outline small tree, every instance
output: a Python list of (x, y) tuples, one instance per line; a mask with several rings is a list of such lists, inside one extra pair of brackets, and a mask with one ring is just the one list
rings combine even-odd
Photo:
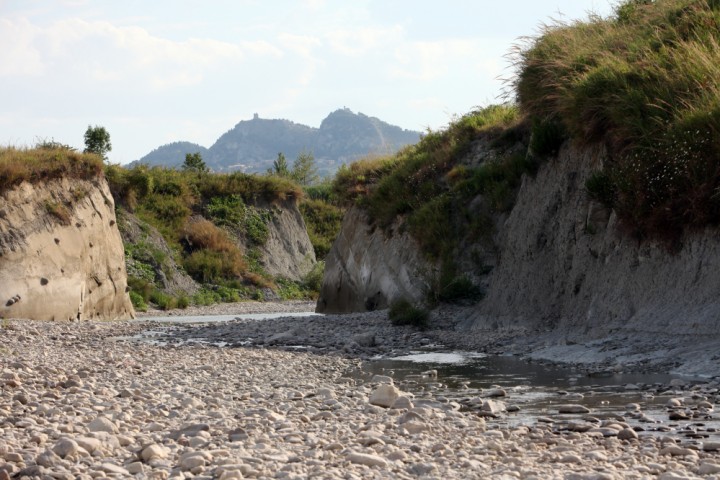
[(273, 163), (273, 167), (268, 170), (268, 174), (287, 178), (290, 176), (290, 172), (286, 158), (282, 152), (279, 152), (277, 158)]
[(314, 154), (303, 151), (298, 156), (294, 162), (290, 176), (300, 184), (306, 186), (315, 183), (318, 179), (317, 168), (315, 164)]
[(190, 154), (191, 153), (186, 154), (185, 160), (181, 168), (185, 171), (195, 172), (199, 174), (206, 173), (210, 170), (208, 168), (203, 160), (201, 154), (198, 152)]
[(107, 153), (113, 149), (110, 140), (110, 134), (104, 127), (98, 126), (93, 127), (89, 125), (84, 135), (85, 148), (84, 152), (97, 154), (103, 158), (103, 160), (107, 160)]

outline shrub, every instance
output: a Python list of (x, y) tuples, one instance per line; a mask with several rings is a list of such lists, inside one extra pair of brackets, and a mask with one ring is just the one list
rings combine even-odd
[(457, 303), (465, 301), (476, 301), (482, 298), (483, 294), (479, 286), (475, 285), (466, 275), (462, 275), (452, 278), (446, 279), (441, 283), (439, 292), (437, 294), (437, 298), (440, 302), (453, 303)]
[(189, 306), (190, 302), (190, 300), (188, 296), (184, 293), (183, 293), (177, 297), (177, 308), (181, 309), (185, 309)]
[(408, 301), (404, 299), (401, 299), (392, 303), (388, 312), (389, 318), (393, 325), (409, 325), (421, 328), (426, 328), (429, 320), (429, 312), (428, 310), (416, 307)]
[(130, 275), (128, 277), (128, 286), (130, 287), (131, 291), (141, 296), (146, 303), (149, 300), (152, 293), (156, 288), (154, 284), (146, 279)]
[(61, 203), (52, 201), (45, 201), (45, 208), (47, 213), (56, 218), (61, 224), (66, 225), (71, 225), (71, 213), (67, 206)]
[(129, 294), (130, 299), (133, 306), (137, 311), (146, 312), (148, 307), (142, 295), (134, 291), (130, 291)]
[(155, 290), (150, 296), (150, 301), (155, 304), (161, 310), (170, 310), (176, 308), (177, 304), (177, 299), (174, 297), (158, 290)]
[(305, 276), (303, 280), (303, 285), (306, 290), (313, 294), (310, 296), (316, 297), (319, 293), (322, 287), (323, 277), (324, 279), (325, 261), (318, 261), (313, 267)]
[(307, 199), (300, 203), (300, 209), (307, 229), (308, 235), (315, 251), (316, 258), (323, 260), (329, 251), (341, 228), (344, 211), (340, 208), (333, 205), (324, 200)]

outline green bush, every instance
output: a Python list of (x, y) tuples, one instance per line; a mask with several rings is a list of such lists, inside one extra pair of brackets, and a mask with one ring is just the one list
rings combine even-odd
[(317, 259), (324, 259), (338, 235), (341, 228), (344, 211), (340, 208), (331, 204), (324, 200), (306, 199), (300, 205), (300, 209)]
[(177, 299), (174, 297), (158, 290), (156, 290), (150, 294), (150, 301), (156, 305), (160, 310), (170, 310), (176, 308), (177, 304)]
[(130, 291), (129, 294), (130, 299), (133, 306), (137, 311), (146, 312), (148, 307), (142, 295), (134, 291)]
[(313, 267), (306, 275), (303, 280), (303, 285), (306, 290), (312, 293), (312, 297), (316, 297), (319, 293), (322, 287), (323, 277), (324, 279), (325, 261), (318, 261)]
[(403, 299), (393, 302), (388, 313), (389, 318), (393, 325), (409, 325), (421, 328), (426, 328), (429, 320), (429, 312), (428, 310), (416, 307), (406, 300)]
[(481, 288), (473, 283), (466, 275), (461, 275), (456, 277), (444, 279), (441, 283), (440, 288), (437, 294), (437, 301), (448, 303), (457, 303), (467, 301), (476, 301), (482, 298), (483, 294)]
[(183, 293), (177, 297), (177, 308), (182, 309), (186, 309), (190, 304), (190, 298), (184, 293)]

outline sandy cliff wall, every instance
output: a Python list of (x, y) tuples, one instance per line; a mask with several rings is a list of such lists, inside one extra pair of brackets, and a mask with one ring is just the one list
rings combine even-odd
[(274, 276), (279, 276), (293, 280), (301, 280), (312, 268), (316, 261), (314, 250), (308, 235), (306, 225), (295, 201), (286, 201), (278, 206), (259, 204), (255, 206), (260, 209), (269, 209), (272, 213), (272, 218), (268, 225), (268, 238), (264, 245), (259, 248), (261, 256), (260, 262), (268, 273)]
[(499, 254), (486, 296), (465, 324), (471, 328), (531, 326), (541, 324), (566, 331), (569, 340), (601, 337), (614, 330), (694, 334), (717, 333), (720, 326), (720, 238), (716, 230), (687, 235), (679, 252), (671, 253), (661, 245), (647, 242), (642, 243), (620, 232), (615, 215), (589, 199), (584, 187), (586, 179), (603, 164), (604, 156), (602, 150), (581, 150), (565, 147), (556, 159), (542, 167), (535, 178), (526, 177), (518, 194), (517, 203), (496, 236)]
[[(641, 243), (620, 232), (615, 215), (588, 198), (584, 185), (589, 175), (601, 167), (604, 157), (603, 150), (579, 150), (565, 145), (557, 157), (542, 166), (535, 177), (524, 177), (515, 206), (507, 217), (500, 219), (494, 240), (496, 247), (493, 271), (486, 277), (486, 297), (469, 311), (461, 327), (471, 330), (544, 328), (564, 331), (569, 341), (598, 338), (617, 330), (687, 334), (716, 334), (720, 329), (720, 232), (713, 230), (687, 235), (679, 252), (671, 253), (659, 244)], [(386, 240), (379, 232), (369, 234), (367, 223), (356, 210), (344, 222), (342, 232), (327, 261), (325, 284), (320, 299), (328, 310), (363, 310), (366, 299), (378, 290), (385, 299), (401, 293), (415, 300), (422, 287), (424, 266), (413, 241), (398, 234)]]
[(323, 313), (341, 313), (372, 310), (386, 308), (395, 300), (403, 298), (415, 301), (422, 301), (427, 293), (429, 277), (434, 267), (426, 262), (419, 251), (414, 240), (406, 233), (401, 233), (398, 227), (388, 236), (379, 229), (370, 229), (366, 215), (358, 208), (351, 208), (344, 217), (341, 231), (326, 258), (325, 274), (317, 305), (317, 311)]
[(26, 182), (0, 195), (0, 317), (28, 318), (49, 320), (126, 319), (135, 315), (126, 290), (127, 281), (124, 260), (124, 249), (116, 223), (113, 198), (104, 179), (98, 178), (90, 181), (62, 179), (32, 185)]

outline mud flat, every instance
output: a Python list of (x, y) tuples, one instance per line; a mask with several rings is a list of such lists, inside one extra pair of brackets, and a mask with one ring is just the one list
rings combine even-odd
[[(357, 355), (273, 349), (269, 330), (262, 346), (221, 348), (199, 343), (157, 345), (128, 339), (158, 325), (147, 323), (69, 323), (10, 320), (2, 328), (0, 419), (0, 478), (142, 478), (153, 479), (178, 478), (558, 478), (567, 479), (662, 478), (720, 478), (720, 443), (701, 438), (689, 444), (673, 437), (634, 431), (622, 417), (596, 418), (569, 402), (564, 414), (578, 419), (572, 428), (560, 429), (543, 419), (523, 427), (504, 427), (493, 422), (492, 415), (503, 413), (503, 400), (487, 391), (477, 394), (478, 409), (467, 410), (459, 403), (428, 394), (416, 397), (397, 388), (391, 377), (381, 375), (362, 381), (346, 376), (361, 363)], [(678, 389), (675, 409), (685, 415), (688, 423), (703, 423), (693, 413), (714, 415), (718, 388), (709, 383), (694, 389)], [(399, 340), (426, 342), (423, 332), (399, 332)], [(345, 339), (346, 350), (363, 349), (359, 332)]]

